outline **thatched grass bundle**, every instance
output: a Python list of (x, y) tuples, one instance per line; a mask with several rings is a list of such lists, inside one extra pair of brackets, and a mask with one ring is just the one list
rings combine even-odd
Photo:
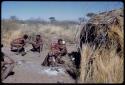
[[(82, 50), (81, 51), (81, 69), (80, 81), (83, 83), (88, 82), (93, 83), (119, 83), (123, 82), (123, 51), (124, 43), (123, 45), (124, 40), (123, 29), (123, 10), (121, 9), (119, 10), (115, 10), (111, 11), (108, 13), (99, 14), (94, 17), (88, 21), (88, 22), (83, 28), (80, 34), (80, 45)], [(99, 17), (98, 18), (98, 19), (95, 18)]]

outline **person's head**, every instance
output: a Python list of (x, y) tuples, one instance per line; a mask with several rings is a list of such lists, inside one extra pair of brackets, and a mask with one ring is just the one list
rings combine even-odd
[(23, 37), (25, 40), (28, 39), (28, 35), (26, 33)]
[(41, 38), (41, 36), (40, 35), (36, 35), (36, 38), (37, 40)]
[(64, 41), (62, 39), (58, 39), (58, 44), (61, 44), (59, 45), (64, 44), (62, 42)]

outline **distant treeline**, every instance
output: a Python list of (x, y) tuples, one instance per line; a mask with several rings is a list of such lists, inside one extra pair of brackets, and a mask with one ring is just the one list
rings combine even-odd
[(2, 21), (11, 21), (22, 24), (53, 24), (57, 25), (55, 24), (59, 25), (70, 24), (79, 24), (79, 22), (77, 21), (72, 21), (68, 20), (58, 21), (57, 20), (53, 21), (49, 21), (36, 19), (23, 20), (15, 19), (2, 19)]

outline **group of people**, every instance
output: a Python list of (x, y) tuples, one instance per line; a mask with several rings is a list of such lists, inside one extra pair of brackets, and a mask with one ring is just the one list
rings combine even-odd
[[(27, 43), (32, 44), (32, 49), (30, 50), (34, 52), (35, 51), (40, 53), (42, 51), (43, 45), (43, 40), (41, 36), (42, 35), (36, 35), (34, 40), (32, 42), (29, 37), (29, 36), (25, 34), (26, 35), (24, 35), (20, 38), (14, 39), (10, 44), (11, 48), (10, 46), (10, 50), (17, 53), (17, 54), (21, 54), (23, 57), (26, 53), (25, 48), (25, 46)], [(58, 63), (60, 63), (60, 64), (64, 62), (61, 59), (61, 57), (67, 54), (67, 50), (65, 41), (61, 39), (57, 39), (57, 41), (55, 42), (51, 42), (50, 46), (50, 50), (44, 61), (41, 65), (46, 66), (57, 66)], [(5, 77), (7, 76), (8, 73), (9, 75), (10, 71), (11, 73), (14, 66), (14, 62), (15, 64), (14, 60), (9, 57), (2, 52), (1, 51), (2, 55), (1, 60), (2, 64), (1, 65), (2, 69), (1, 73), (2, 71), (2, 80), (6, 78)], [(4, 70), (4, 67), (9, 68), (8, 71), (9, 72), (5, 72)], [(3, 46), (4, 45), (1, 45), (1, 49)], [(9, 67), (6, 66), (8, 65)]]
[(26, 43), (32, 44), (32, 45), (33, 49), (32, 47), (31, 51), (35, 51), (40, 52), (42, 49), (43, 44), (42, 39), (40, 35), (36, 35), (35, 40), (34, 41), (30, 41), (29, 38), (29, 36), (25, 34), (23, 37), (15, 39), (11, 42), (11, 51), (17, 52), (17, 54), (21, 53), (23, 57), (26, 53), (25, 51), (25, 47)]

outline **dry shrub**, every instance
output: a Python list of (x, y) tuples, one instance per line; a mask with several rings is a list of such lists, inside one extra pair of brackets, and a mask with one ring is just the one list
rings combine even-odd
[(6, 47), (7, 46), (11, 44), (9, 43), (14, 39), (20, 37), (18, 36), (22, 36), (21, 31), (17, 30), (15, 31), (8, 31), (3, 37), (5, 38), (2, 38), (2, 41)]

